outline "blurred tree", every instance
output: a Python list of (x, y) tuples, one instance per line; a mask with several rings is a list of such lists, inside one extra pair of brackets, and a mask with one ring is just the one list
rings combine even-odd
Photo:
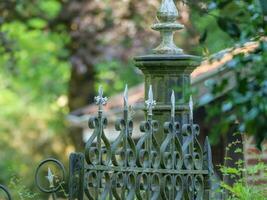
[[(122, 90), (126, 82), (131, 86), (141, 81), (140, 75), (130, 60), (133, 56), (143, 53), (148, 53), (157, 43), (158, 35), (149, 29), (155, 17), (155, 11), (159, 5), (159, 0), (142, 1), (134, 0), (123, 1), (63, 0), (10, 0), (0, 2), (0, 109), (0, 131), (1, 135), (0, 144), (6, 151), (0, 153), (0, 172), (0, 180), (6, 180), (13, 173), (26, 177), (31, 175), (36, 161), (49, 155), (62, 155), (74, 149), (69, 144), (69, 137), (77, 149), (82, 148), (82, 137), (73, 129), (67, 137), (64, 117), (67, 113), (92, 102), (95, 94), (95, 90), (101, 82), (108, 96)], [(223, 49), (235, 46), (241, 46), (247, 42), (254, 41), (259, 43), (257, 50), (249, 55), (238, 55), (226, 66), (236, 71), (237, 88), (230, 93), (227, 101), (223, 102), (213, 110), (216, 115), (236, 109), (227, 119), (221, 119), (222, 123), (216, 127), (222, 132), (226, 132), (228, 125), (237, 120), (240, 122), (240, 130), (248, 132), (255, 135), (259, 144), (266, 135), (266, 115), (267, 111), (266, 92), (266, 42), (262, 38), (266, 36), (267, 4), (266, 0), (250, 0), (246, 1), (234, 0), (181, 0), (179, 4), (182, 23), (186, 25), (186, 31), (182, 32), (174, 39), (189, 52), (208, 56)], [(223, 89), (222, 84), (215, 81), (211, 88), (213, 95)], [(239, 72), (251, 65), (253, 70), (246, 70), (245, 76)], [(34, 182), (29, 179), (24, 184), (30, 185)]]
[[(119, 91), (123, 90), (125, 84), (131, 86), (136, 84), (141, 81), (141, 77), (139, 73), (132, 64), (131, 58), (139, 52), (143, 51), (144, 47), (149, 48), (151, 41), (155, 41), (155, 37), (150, 37), (151, 32), (146, 31), (150, 29), (147, 26), (151, 24), (151, 18), (155, 15), (151, 13), (157, 4), (155, 0), (150, 2), (142, 1), (120, 1), (116, 2), (112, 1), (99, 1), (83, 0), (79, 1), (69, 0), (64, 5), (58, 18), (67, 25), (71, 38), (69, 48), (71, 52), (71, 60), (72, 66), (71, 73), (71, 77), (69, 85), (69, 107), (71, 112), (93, 102), (95, 91), (99, 84), (103, 84), (106, 95), (112, 95)], [(83, 143), (80, 131), (75, 128), (71, 131), (70, 136), (76, 145), (76, 149), (83, 149)]]
[[(57, 15), (61, 8), (61, 4), (58, 0), (36, 1), (37, 0), (13, 1), (0, 1), (0, 95), (0, 106), (1, 110), (0, 115), (0, 160), (0, 182), (6, 183), (13, 177), (28, 177), (23, 182), (27, 187), (34, 188), (33, 171), (38, 161), (48, 156), (53, 156), (57, 157), (64, 155), (63, 162), (70, 147), (68, 138), (64, 134), (66, 128), (64, 118), (68, 111), (67, 106), (67, 89), (70, 73), (69, 74), (70, 66), (67, 61), (68, 53), (64, 46), (70, 41), (68, 35), (64, 26), (53, 24), (53, 20)], [(14, 198), (19, 200), (19, 191), (13, 190)]]

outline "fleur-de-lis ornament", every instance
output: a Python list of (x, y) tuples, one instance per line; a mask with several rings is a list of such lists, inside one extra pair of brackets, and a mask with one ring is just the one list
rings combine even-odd
[(54, 187), (54, 174), (53, 174), (51, 169), (48, 167), (48, 173), (46, 177), (49, 182), (49, 187), (52, 188)]
[(152, 85), (150, 85), (148, 95), (148, 100), (145, 101), (146, 105), (147, 105), (148, 115), (150, 116), (152, 115), (152, 111), (154, 107), (156, 104), (156, 102), (153, 98), (153, 94)]
[(103, 105), (106, 105), (108, 99), (106, 98), (108, 97), (103, 97), (103, 88), (100, 84), (98, 91), (98, 96), (95, 97), (94, 100), (95, 98), (95, 102), (99, 107), (99, 111), (102, 111)]

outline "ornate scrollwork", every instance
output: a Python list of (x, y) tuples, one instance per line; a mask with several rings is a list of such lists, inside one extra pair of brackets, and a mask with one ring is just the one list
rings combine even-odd
[(203, 199), (204, 191), (204, 179), (202, 175), (195, 175), (194, 178), (194, 199), (197, 200), (201, 200)]
[(85, 184), (84, 189), (85, 187), (85, 193), (88, 199), (90, 200), (94, 200), (98, 199), (98, 191), (100, 187), (100, 183), (99, 179), (100, 177), (100, 173), (94, 170), (92, 170), (85, 174)]
[(167, 135), (166, 138), (162, 144), (160, 150), (161, 160), (161, 166), (167, 169), (181, 169), (183, 164), (183, 157), (182, 147), (180, 141), (178, 137), (178, 134), (180, 134), (180, 124), (177, 122), (175, 122), (175, 100), (174, 91), (172, 91), (171, 102), (171, 118), (170, 122), (165, 122), (164, 125), (164, 131)]
[(88, 123), (89, 127), (89, 128), (94, 129), (94, 131), (92, 135), (89, 139), (86, 144), (85, 151), (85, 158), (88, 164), (97, 165), (102, 165), (100, 164), (108, 165), (110, 164), (111, 156), (111, 147), (109, 141), (106, 136), (104, 132), (104, 130), (106, 127), (108, 122), (106, 117), (103, 116), (103, 107), (106, 103), (107, 102), (107, 98), (103, 96), (103, 90), (101, 86), (99, 88), (99, 93), (97, 97), (95, 97), (96, 103), (99, 107), (98, 111), (98, 115), (99, 116), (90, 118)]
[(140, 131), (144, 133), (144, 134), (139, 140), (136, 146), (137, 150), (137, 164), (139, 167), (158, 168), (158, 167), (160, 163), (160, 149), (155, 137), (155, 133), (158, 131), (159, 125), (157, 121), (152, 119), (153, 112), (152, 111), (153, 107), (155, 104), (155, 102), (153, 98), (153, 93), (151, 85), (150, 87), (148, 96), (148, 100), (146, 101), (147, 107), (148, 116), (146, 121), (141, 122), (140, 129)]
[(138, 200), (149, 199), (150, 195), (151, 197), (150, 186), (150, 178), (149, 174), (145, 173), (139, 173), (137, 177), (137, 182), (136, 186), (137, 186), (136, 192), (136, 196)]
[(136, 151), (135, 144), (131, 136), (132, 136), (133, 126), (133, 121), (129, 119), (129, 115), (128, 96), (128, 89), (126, 85), (124, 93), (124, 109), (123, 118), (118, 120), (117, 121), (115, 125), (116, 130), (121, 132), (120, 133), (118, 137), (112, 145), (111, 149), (112, 155), (112, 161), (115, 166), (122, 166), (126, 167), (128, 166), (132, 167), (136, 165)]
[(203, 166), (203, 152), (200, 144), (196, 136), (198, 136), (200, 132), (200, 130), (199, 125), (193, 123), (193, 102), (192, 97), (190, 97), (189, 108), (189, 113), (190, 111), (189, 118), (189, 122), (188, 124), (184, 124), (182, 128), (182, 132), (185, 138), (186, 138), (182, 148), (183, 152), (185, 156), (184, 163), (185, 168), (190, 170), (194, 169), (201, 170)]
[[(85, 193), (89, 200), (106, 199), (113, 198), (117, 200), (132, 199), (138, 198), (138, 200), (149, 199), (173, 199), (177, 200), (188, 199), (203, 199), (204, 191), (205, 178), (209, 171), (203, 169), (203, 156), (202, 149), (197, 139), (200, 130), (198, 125), (193, 123), (193, 103), (191, 98), (189, 105), (189, 118), (188, 123), (181, 125), (175, 121), (175, 101), (174, 92), (172, 92), (171, 101), (171, 116), (170, 121), (164, 123), (163, 128), (165, 134), (165, 138), (160, 146), (158, 144), (156, 140), (155, 135), (159, 129), (159, 123), (153, 119), (153, 108), (156, 102), (153, 98), (153, 92), (151, 86), (148, 94), (147, 107), (147, 119), (140, 124), (140, 131), (144, 133), (136, 143), (132, 140), (133, 122), (129, 119), (128, 92), (126, 86), (124, 94), (124, 106), (123, 117), (116, 122), (115, 129), (120, 132), (119, 135), (111, 145), (107, 140), (103, 130), (107, 124), (107, 120), (102, 115), (102, 106), (99, 107), (98, 116), (89, 120), (89, 127), (95, 129), (87, 143), (85, 153), (85, 158), (87, 162), (85, 166)], [(104, 102), (100, 100), (104, 92), (99, 92), (99, 102)], [(206, 147), (205, 156), (209, 154)], [(105, 149), (106, 156), (102, 156)], [(205, 161), (205, 167), (207, 162)]]

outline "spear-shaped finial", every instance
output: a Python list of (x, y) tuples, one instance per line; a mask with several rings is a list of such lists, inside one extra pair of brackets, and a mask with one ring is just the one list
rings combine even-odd
[(107, 97), (103, 97), (103, 88), (100, 84), (98, 91), (98, 96), (95, 97), (95, 101), (98, 106), (99, 104), (99, 110), (102, 110), (102, 106), (105, 105), (106, 105), (107, 101)]
[(152, 115), (152, 110), (156, 104), (156, 102), (153, 98), (153, 94), (152, 85), (150, 85), (149, 88), (148, 96), (148, 100), (144, 102), (147, 104), (148, 114), (148, 115)]
[(212, 154), (211, 147), (210, 145), (208, 136), (206, 136), (204, 146), (204, 166), (206, 170), (207, 168), (212, 175), (214, 172), (212, 160)]
[(171, 99), (171, 117), (174, 118), (175, 116), (175, 95), (174, 90), (172, 90)]
[(159, 9), (157, 13), (157, 18), (159, 22), (153, 25), (152, 29), (159, 31), (161, 35), (162, 40), (160, 45), (155, 49), (152, 51), (156, 54), (182, 54), (183, 50), (179, 48), (174, 44), (173, 37), (175, 30), (179, 30), (184, 28), (184, 26), (176, 22), (177, 19), (179, 15), (178, 16), (178, 11), (175, 4), (173, 0), (162, 0), (162, 2)]
[(49, 182), (49, 187), (52, 188), (54, 187), (54, 174), (53, 174), (51, 169), (48, 167), (48, 173), (46, 177)]
[(193, 121), (193, 103), (192, 94), (190, 97), (189, 104), (189, 108), (190, 114), (189, 118), (192, 123)]
[(128, 85), (126, 84), (124, 92), (124, 97), (123, 95), (124, 101), (124, 109), (127, 110), (128, 108)]

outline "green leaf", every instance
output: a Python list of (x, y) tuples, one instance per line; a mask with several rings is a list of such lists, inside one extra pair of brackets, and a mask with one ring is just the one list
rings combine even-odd
[(217, 22), (219, 27), (230, 36), (233, 38), (239, 38), (241, 34), (241, 31), (237, 24), (235, 23), (233, 19), (225, 17), (218, 17)]
[(41, 29), (45, 28), (47, 25), (47, 21), (44, 20), (39, 18), (33, 18), (29, 20), (27, 21), (29, 22), (27, 22), (29, 26), (33, 27), (31, 28)]

